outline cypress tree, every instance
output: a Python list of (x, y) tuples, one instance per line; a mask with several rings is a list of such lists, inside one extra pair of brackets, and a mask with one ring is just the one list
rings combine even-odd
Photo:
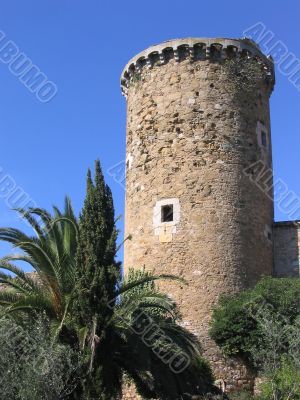
[(117, 283), (120, 276), (120, 263), (115, 261), (117, 232), (115, 224), (114, 209), (111, 191), (105, 183), (99, 160), (97, 160), (94, 183), (89, 169), (87, 177), (87, 191), (83, 209), (80, 216), (78, 246), (76, 258), (77, 280), (75, 308), (76, 322), (80, 326), (82, 343), (87, 359), (87, 372), (82, 387), (83, 392), (82, 398), (87, 400), (92, 399), (107, 399), (116, 398), (114, 390), (118, 386), (122, 376), (111, 376), (120, 368), (114, 368), (110, 350), (113, 345), (113, 330), (110, 324), (113, 311), (111, 300), (115, 298)]

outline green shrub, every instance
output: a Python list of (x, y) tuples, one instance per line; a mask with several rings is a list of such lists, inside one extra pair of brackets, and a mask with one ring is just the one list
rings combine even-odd
[[(289, 278), (264, 278), (254, 289), (248, 290), (235, 297), (222, 298), (213, 313), (210, 334), (211, 336), (221, 348), (224, 354), (228, 356), (239, 356), (246, 360), (252, 366), (256, 366), (259, 361), (254, 356), (254, 349), (258, 347), (262, 348), (266, 347), (266, 336), (262, 330), (262, 326), (259, 320), (259, 316), (262, 311), (274, 316), (282, 327), (294, 324), (296, 319), (300, 314), (300, 280)], [(279, 353), (284, 353), (287, 343), (281, 342), (281, 348), (277, 349)]]
[(300, 400), (300, 371), (293, 361), (288, 357), (283, 357), (281, 365), (278, 369), (269, 374), (266, 380), (261, 387), (262, 394), (259, 396), (258, 400), (268, 400), (272, 399), (281, 400), (286, 400), (290, 399), (295, 400)]
[[(300, 400), (300, 279), (285, 279), (265, 278), (254, 289), (246, 291), (235, 297), (221, 299), (220, 303), (214, 311), (210, 333), (213, 338), (220, 346), (226, 355), (243, 357), (250, 365), (258, 370), (264, 379), (261, 385), (261, 394), (256, 400)], [(252, 399), (251, 395), (236, 394), (229, 396), (231, 400)]]
[(254, 400), (253, 394), (250, 392), (246, 391), (242, 391), (240, 392), (232, 393), (230, 396), (230, 400)]
[(45, 320), (38, 318), (34, 321), (30, 321), (21, 324), (17, 323), (12, 319), (7, 317), (0, 318), (0, 371), (1, 399), (22, 400), (57, 400), (66, 399), (76, 386), (77, 375), (80, 369), (79, 355), (67, 346), (52, 343), (49, 332), (49, 327)]

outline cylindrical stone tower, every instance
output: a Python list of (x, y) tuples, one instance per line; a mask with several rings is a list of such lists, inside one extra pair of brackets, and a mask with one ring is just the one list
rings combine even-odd
[(241, 385), (247, 381), (245, 369), (236, 364), (222, 360), (217, 348), (207, 335), (212, 309), (221, 294), (232, 294), (254, 285), (262, 275), (271, 275), (273, 263), (272, 229), (273, 223), (273, 199), (254, 178), (258, 164), (272, 171), (269, 102), (274, 83), (273, 61), (263, 55), (256, 44), (250, 40), (187, 38), (163, 43), (147, 49), (131, 60), (125, 68), (121, 80), (122, 90), (127, 99), (126, 213), (125, 222), (126, 235), (131, 234), (133, 239), (125, 244), (125, 272), (129, 268), (145, 268), (158, 274), (163, 273), (174, 274), (184, 278), (189, 285), (182, 285), (172, 282), (164, 282), (160, 285), (179, 304), (183, 317), (183, 324), (200, 337), (207, 357), (211, 360), (217, 378), (225, 380), (229, 389), (239, 381)]

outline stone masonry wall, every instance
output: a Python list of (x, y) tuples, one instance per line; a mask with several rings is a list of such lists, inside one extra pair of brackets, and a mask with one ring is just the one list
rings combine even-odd
[[(212, 363), (216, 377), (225, 381), (229, 390), (237, 386), (249, 386), (252, 378), (243, 365), (233, 361), (225, 361), (216, 346), (208, 336), (208, 332), (212, 309), (222, 294), (232, 294), (255, 284), (262, 275), (270, 275), (272, 271), (273, 257), (272, 239), (268, 233), (273, 229), (273, 202), (245, 175), (244, 169), (261, 159), (268, 168), (272, 166), (270, 133), (269, 100), (271, 85), (265, 79), (255, 83), (255, 87), (250, 95), (237, 87), (233, 90), (232, 76), (223, 68), (224, 58), (216, 59), (205, 50), (203, 58), (197, 58), (169, 51), (167, 59), (159, 56), (149, 65), (127, 75), (128, 81), (125, 90), (127, 97), (127, 158), (125, 235), (132, 234), (132, 240), (125, 243), (125, 272), (130, 267), (139, 268), (143, 266), (158, 273), (171, 273), (182, 277), (188, 282), (188, 286), (172, 282), (164, 282), (159, 285), (180, 305), (183, 316), (183, 324), (200, 338), (207, 356)], [(157, 222), (157, 210), (165, 199), (176, 207), (176, 222)], [(267, 132), (267, 149), (262, 147), (257, 132), (260, 123)]]
[(299, 257), (300, 241), (300, 221), (291, 221), (289, 222), (279, 222), (275, 223), (274, 228), (274, 272), (275, 276), (282, 277), (299, 277), (299, 267), (300, 261)]

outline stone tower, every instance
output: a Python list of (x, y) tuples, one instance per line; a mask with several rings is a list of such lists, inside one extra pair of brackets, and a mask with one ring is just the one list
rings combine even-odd
[(126, 235), (131, 234), (133, 239), (125, 244), (125, 271), (130, 267), (144, 267), (157, 273), (169, 273), (181, 276), (187, 281), (187, 285), (170, 282), (161, 283), (162, 288), (179, 303), (183, 316), (183, 324), (200, 337), (207, 357), (211, 360), (217, 378), (226, 381), (229, 390), (233, 381), (247, 384), (246, 370), (241, 366), (222, 360), (217, 348), (207, 335), (212, 308), (221, 294), (232, 294), (255, 284), (262, 275), (271, 275), (273, 266), (273, 248), (272, 244), (273, 208), (272, 196), (268, 195), (249, 178), (252, 165), (260, 161), (268, 168), (272, 169), (269, 99), (274, 85), (274, 73), (272, 60), (263, 55), (257, 45), (250, 40), (187, 38), (163, 43), (149, 48), (132, 59), (124, 69), (121, 80), (122, 90), (127, 99), (126, 213), (125, 220)]

